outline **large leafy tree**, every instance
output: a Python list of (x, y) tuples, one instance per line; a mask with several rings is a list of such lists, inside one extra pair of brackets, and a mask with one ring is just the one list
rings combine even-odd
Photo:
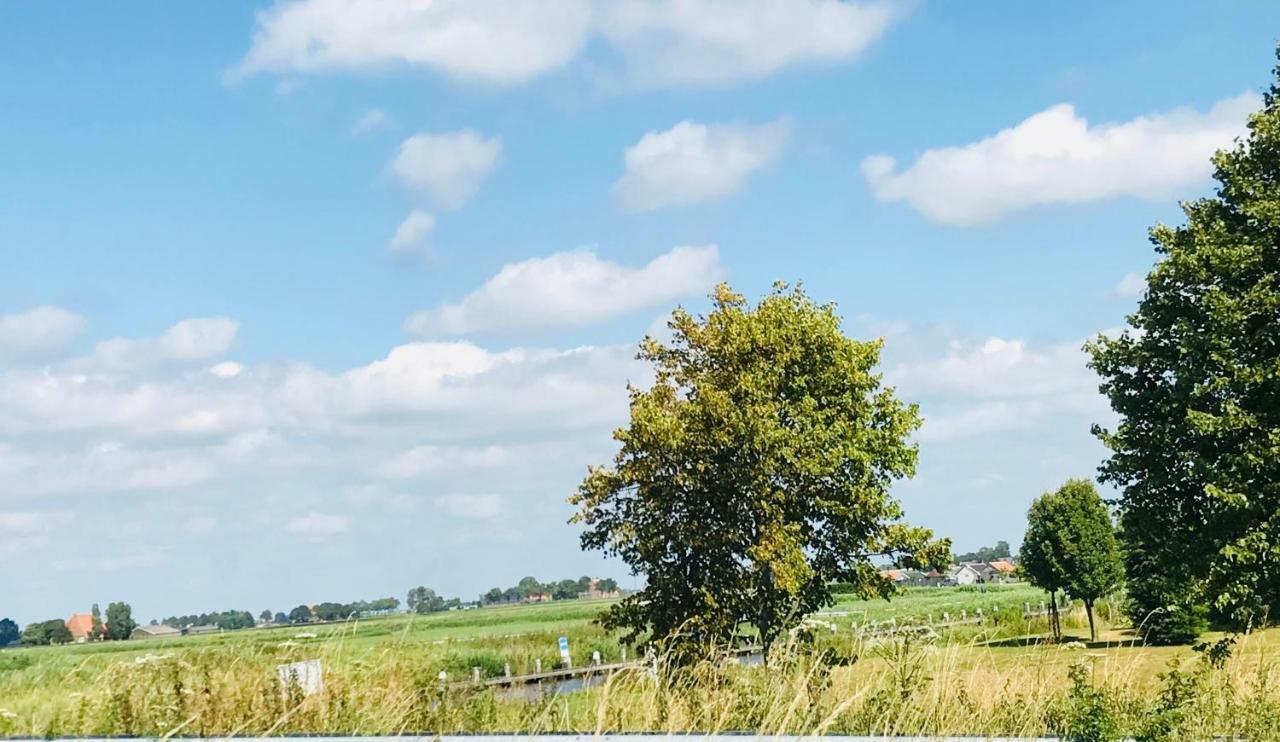
[(108, 604), (106, 615), (107, 638), (114, 640), (127, 640), (137, 626), (133, 618), (130, 605), (123, 602), (114, 602)]
[[(1054, 492), (1044, 494), (1033, 503), (1028, 515), (1028, 528), (1021, 552), (1023, 569), (1032, 583), (1050, 591), (1052, 598), (1059, 589), (1084, 603), (1089, 623), (1091, 639), (1096, 639), (1094, 608), (1097, 600), (1115, 591), (1124, 579), (1121, 556), (1111, 515), (1092, 482), (1081, 479), (1071, 479)], [(1061, 638), (1055, 599), (1053, 613), (1054, 638)]]
[(629, 642), (646, 635), (681, 656), (733, 641), (744, 623), (753, 627), (766, 647), (807, 614), (831, 602), (831, 581), (850, 581), (865, 596), (889, 596), (893, 589), (872, 564), (873, 558), (905, 556), (914, 567), (946, 562), (950, 543), (933, 541), (931, 531), (902, 524), (902, 508), (888, 493), (892, 481), (914, 474), (918, 448), (908, 440), (920, 421), (916, 406), (902, 403), (876, 372), (881, 342), (859, 342), (843, 334), (833, 305), (817, 305), (799, 289), (779, 284), (755, 308), (723, 284), (712, 293), (713, 311), (700, 319), (678, 309), (670, 320), (671, 342), (645, 338), (638, 357), (653, 364), (655, 379), (650, 389), (630, 388), (630, 425), (613, 434), (622, 446), (611, 467), (592, 467), (570, 502), (580, 509), (572, 520), (585, 526), (581, 545), (621, 557), (635, 572), (646, 575), (646, 588), (611, 607), (602, 620), (606, 626), (627, 629)]
[(1188, 642), (1203, 628), (1206, 609), (1241, 627), (1258, 621), (1280, 602), (1280, 85), (1279, 81), (1264, 96), (1264, 108), (1249, 118), (1247, 137), (1214, 156), (1216, 196), (1183, 204), (1184, 226), (1155, 226), (1150, 235), (1161, 258), (1149, 275), (1146, 293), (1123, 335), (1095, 340), (1088, 347), (1105, 392), (1120, 420), (1115, 429), (1095, 429), (1112, 454), (1102, 467), (1103, 477), (1121, 488), (1121, 526), (1125, 541), (1131, 618), (1155, 641)]
[(64, 644), (73, 641), (73, 636), (63, 620), (59, 619), (52, 619), (42, 622), (30, 624), (21, 633), (21, 642), (27, 646), (58, 644)]
[(0, 619), (0, 647), (6, 646), (19, 640), (21, 633), (16, 623), (12, 620), (8, 618)]

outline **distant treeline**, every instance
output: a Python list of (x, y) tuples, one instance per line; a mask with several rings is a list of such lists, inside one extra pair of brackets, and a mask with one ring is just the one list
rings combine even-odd
[(161, 623), (176, 628), (183, 628), (193, 626), (216, 626), (223, 630), (232, 630), (253, 627), (256, 623), (251, 613), (247, 611), (228, 610), (223, 612), (205, 613), (197, 615), (173, 616), (164, 619)]
[(996, 542), (995, 546), (991, 547), (981, 547), (977, 551), (959, 554), (955, 556), (956, 563), (971, 562), (988, 562), (1000, 560), (1008, 560), (1012, 556), (1008, 542), (1002, 540)]
[(544, 583), (529, 575), (520, 580), (515, 586), (504, 589), (496, 587), (492, 588), (481, 596), (481, 602), (486, 604), (522, 601), (532, 599), (545, 599), (540, 596), (548, 596), (553, 600), (574, 599), (594, 589), (600, 593), (611, 593), (618, 590), (618, 583), (610, 578), (597, 579), (585, 575), (577, 579), (564, 579), (557, 582)]
[(256, 621), (251, 612), (240, 610), (231, 610), (193, 615), (171, 616), (159, 622), (176, 628), (194, 626), (215, 626), (226, 631), (248, 628), (261, 624), (297, 624), (318, 621), (344, 620), (348, 618), (389, 613), (398, 609), (401, 603), (397, 598), (388, 597), (366, 601), (362, 600), (349, 603), (322, 602), (313, 606), (299, 605), (287, 613), (263, 610)]

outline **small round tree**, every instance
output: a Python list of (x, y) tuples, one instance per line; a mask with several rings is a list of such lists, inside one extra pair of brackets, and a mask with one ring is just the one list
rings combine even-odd
[(874, 557), (900, 558), (910, 566), (934, 566), (948, 559), (949, 541), (934, 542), (932, 532), (903, 524), (901, 506), (888, 494), (892, 481), (913, 474), (918, 450), (908, 439), (920, 423), (916, 407), (902, 403), (876, 372), (881, 343), (856, 341), (843, 334), (833, 305), (816, 305), (799, 289), (779, 284), (755, 308), (723, 284), (713, 292), (713, 311), (701, 319), (677, 309), (670, 323), (671, 343), (645, 338), (638, 357), (653, 364), (656, 379), (651, 389), (630, 388), (630, 425), (614, 433), (621, 446), (612, 467), (593, 467), (570, 502), (580, 509), (572, 520), (585, 526), (581, 545), (618, 556), (648, 581), (644, 589), (615, 604), (602, 618), (605, 626), (627, 629), (629, 642), (646, 635), (677, 657), (692, 657), (739, 639), (740, 626), (750, 626), (766, 650), (777, 637), (832, 600), (831, 582), (850, 582), (865, 596), (888, 596), (893, 589), (872, 564)]
[[(1052, 599), (1059, 589), (1084, 603), (1089, 623), (1091, 641), (1097, 637), (1093, 608), (1097, 600), (1113, 592), (1123, 580), (1121, 556), (1111, 515), (1092, 482), (1081, 479), (1071, 479), (1054, 492), (1044, 494), (1033, 502), (1028, 514), (1028, 528), (1021, 551), (1022, 567), (1031, 582), (1050, 592)], [(1051, 624), (1055, 639), (1061, 639), (1061, 629), (1055, 599)]]

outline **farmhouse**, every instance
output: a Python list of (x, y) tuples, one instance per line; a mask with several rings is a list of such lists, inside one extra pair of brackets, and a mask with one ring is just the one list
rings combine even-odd
[(135, 640), (140, 639), (177, 637), (183, 635), (181, 630), (166, 625), (161, 624), (159, 625), (139, 626), (131, 633), (130, 638)]
[[(100, 639), (101, 636), (93, 637), (93, 623), (92, 614), (88, 613), (78, 613), (72, 615), (65, 623), (74, 640), (79, 643)], [(106, 627), (105, 622), (102, 626), (102, 632), (105, 633)]]

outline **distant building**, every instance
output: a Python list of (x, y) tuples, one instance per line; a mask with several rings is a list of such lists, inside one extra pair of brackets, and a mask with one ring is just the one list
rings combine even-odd
[(965, 562), (951, 569), (947, 576), (953, 584), (966, 585), (998, 583), (1012, 581), (1016, 576), (1016, 566), (1010, 562), (1001, 560), (994, 562)]
[(535, 593), (530, 593), (523, 598), (523, 602), (529, 603), (549, 602), (553, 600), (553, 596), (549, 593), (543, 592), (539, 592)]
[(213, 625), (201, 625), (199, 626), (189, 626), (181, 629), (181, 634), (186, 636), (214, 633), (221, 631), (220, 627)]
[(131, 633), (130, 638), (135, 640), (140, 639), (180, 637), (183, 633), (182, 630), (162, 624), (157, 625), (139, 626)]
[[(77, 613), (65, 621), (65, 624), (75, 641), (81, 643), (101, 639), (101, 636), (93, 637), (93, 619), (91, 613)], [(106, 627), (105, 622), (102, 626), (102, 631), (105, 635)]]
[(964, 563), (952, 568), (948, 575), (953, 584), (962, 585), (972, 585), (985, 582), (984, 573), (975, 565), (978, 563)]
[(619, 597), (620, 591), (615, 589), (607, 591), (599, 588), (600, 579), (592, 578), (589, 583), (587, 589), (578, 596), (584, 599), (599, 599)]
[(889, 569), (883, 570), (879, 573), (882, 578), (901, 586), (915, 586), (928, 584), (924, 573), (914, 569)]

